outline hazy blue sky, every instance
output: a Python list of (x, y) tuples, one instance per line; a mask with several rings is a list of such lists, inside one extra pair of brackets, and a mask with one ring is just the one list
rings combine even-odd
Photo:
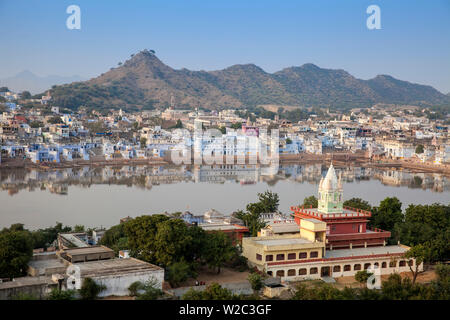
[[(310, 62), (326, 68), (344, 69), (359, 78), (368, 79), (380, 74), (389, 74), (399, 79), (431, 85), (445, 93), (450, 92), (450, 0), (370, 0), (316, 0), (312, 1), (252, 0), (201, 1), (197, 0), (174, 1), (168, 0), (126, 1), (104, 0), (0, 0), (0, 79), (28, 69), (39, 75), (80, 75), (86, 77), (96, 76), (144, 48), (153, 49), (161, 60), (172, 67), (199, 70), (215, 70), (239, 63), (253, 63), (271, 73), (290, 66)], [(67, 30), (66, 25), (66, 9), (71, 3), (81, 7), (81, 30)], [(366, 26), (366, 7), (376, 3), (381, 9), (381, 30), (368, 30)]]

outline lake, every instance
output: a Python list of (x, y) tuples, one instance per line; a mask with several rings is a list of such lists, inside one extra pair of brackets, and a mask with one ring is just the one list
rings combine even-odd
[[(90, 227), (109, 227), (119, 223), (119, 219), (128, 216), (134, 217), (144, 214), (151, 214), (164, 212), (189, 211), (197, 216), (212, 208), (227, 215), (238, 209), (245, 209), (246, 204), (257, 201), (257, 193), (270, 190), (279, 194), (280, 200), (280, 210), (284, 213), (290, 213), (289, 206), (301, 204), (306, 196), (317, 195), (319, 179), (326, 174), (327, 166), (320, 164), (311, 165), (286, 165), (280, 166), (277, 174), (265, 175), (261, 167), (250, 165), (192, 166), (153, 166), (87, 167), (46, 171), (30, 169), (0, 169), (0, 229), (14, 223), (24, 223), (26, 228), (33, 229), (54, 225), (56, 221), (72, 226), (80, 224)], [(429, 204), (437, 202), (446, 204), (450, 202), (450, 178), (442, 175), (392, 169), (386, 170), (358, 167), (337, 168), (335, 172), (343, 177), (344, 199), (359, 197), (377, 206), (383, 198), (397, 196), (403, 204), (403, 210), (410, 204)]]

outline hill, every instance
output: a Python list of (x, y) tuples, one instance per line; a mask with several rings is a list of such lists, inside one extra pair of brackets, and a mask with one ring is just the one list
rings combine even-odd
[(210, 109), (251, 107), (259, 105), (275, 105), (320, 106), (336, 108), (367, 107), (377, 103), (415, 104), (424, 105), (438, 105), (450, 103), (450, 97), (441, 93), (430, 86), (416, 84), (399, 80), (387, 75), (381, 75), (369, 80), (357, 79), (344, 70), (324, 69), (312, 64), (305, 64), (299, 67), (290, 67), (274, 73), (268, 73), (254, 64), (236, 65), (217, 71), (193, 71), (186, 69), (177, 70), (165, 65), (152, 51), (144, 50), (133, 56), (121, 65), (97, 77), (87, 81), (55, 86), (50, 90), (55, 102), (58, 106), (76, 109), (81, 105), (98, 109), (121, 108), (128, 110), (150, 109), (169, 106), (171, 97), (173, 94), (177, 108), (190, 108), (199, 107)]

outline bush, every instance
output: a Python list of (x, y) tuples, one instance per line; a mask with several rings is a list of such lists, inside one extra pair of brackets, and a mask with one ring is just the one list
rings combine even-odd
[(47, 298), (49, 300), (75, 300), (75, 295), (77, 293), (73, 290), (65, 290), (65, 291), (54, 288), (52, 290)]
[(155, 287), (156, 283), (156, 279), (149, 279), (149, 280), (144, 283), (146, 284), (142, 284), (142, 288), (143, 292), (141, 295), (138, 291), (137, 296), (137, 300), (155, 300), (162, 296), (163, 296), (163, 291)]
[(81, 287), (80, 292), (81, 298), (84, 300), (95, 300), (98, 296), (99, 293), (106, 289), (105, 285), (100, 285), (95, 282), (92, 278), (85, 278)]

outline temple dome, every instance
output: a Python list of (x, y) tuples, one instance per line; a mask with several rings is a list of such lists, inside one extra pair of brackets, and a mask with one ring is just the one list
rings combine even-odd
[(340, 182), (337, 178), (333, 165), (331, 164), (326, 175), (325, 179), (321, 180), (319, 187), (321, 190), (328, 191), (337, 190), (341, 188), (342, 186)]

